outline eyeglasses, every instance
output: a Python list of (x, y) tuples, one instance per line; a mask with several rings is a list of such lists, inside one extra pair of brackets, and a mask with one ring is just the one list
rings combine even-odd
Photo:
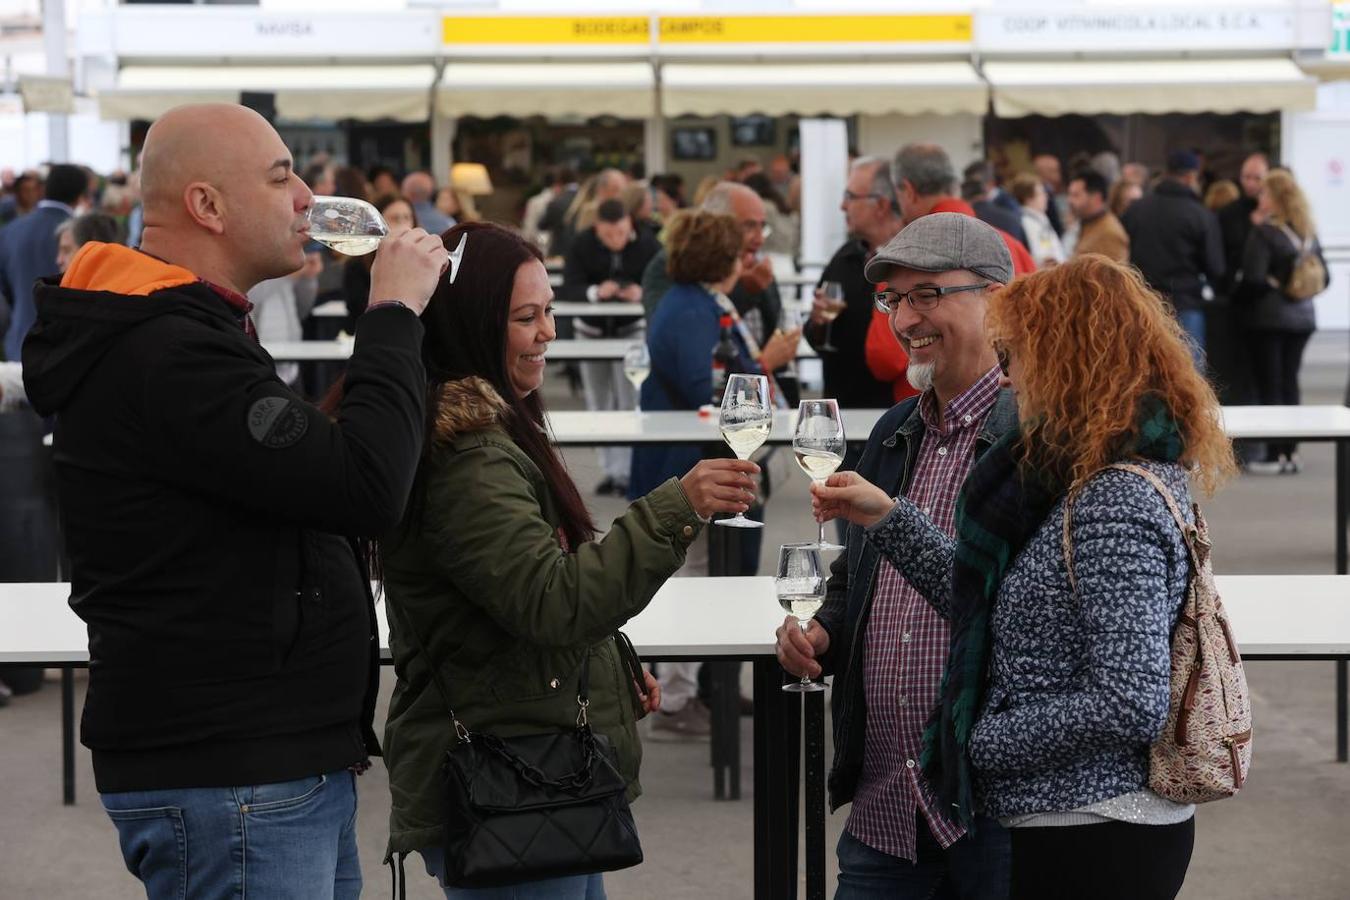
[(873, 301), (876, 309), (888, 315), (895, 311), (900, 303), (907, 300), (915, 311), (927, 311), (936, 307), (940, 299), (946, 295), (983, 289), (988, 287), (990, 283), (981, 283), (955, 286), (921, 286), (907, 292), (900, 292), (889, 290), (873, 292)]
[(773, 232), (771, 226), (764, 221), (748, 220), (741, 220), (740, 226), (744, 234), (749, 235), (759, 234), (762, 238), (767, 239)]

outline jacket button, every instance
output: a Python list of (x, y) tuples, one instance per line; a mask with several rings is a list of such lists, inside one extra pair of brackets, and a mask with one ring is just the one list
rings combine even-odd
[(560, 686), (560, 682), (558, 678), (553, 678), (549, 683), (550, 688), (556, 690)]
[(687, 538), (691, 538), (694, 534), (694, 530), (692, 526), (687, 525), (682, 528), (682, 532), (683, 536)]

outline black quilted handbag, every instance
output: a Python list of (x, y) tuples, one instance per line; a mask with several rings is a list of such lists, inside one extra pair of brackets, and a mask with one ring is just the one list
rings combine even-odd
[(434, 683), (445, 702), (458, 740), (446, 753), (445, 767), (445, 879), (450, 886), (468, 888), (491, 887), (622, 869), (640, 864), (644, 858), (613, 747), (605, 736), (593, 732), (588, 721), (589, 649), (578, 680), (576, 727), (572, 730), (505, 737), (468, 730), (456, 717), (436, 666), (431, 666)]

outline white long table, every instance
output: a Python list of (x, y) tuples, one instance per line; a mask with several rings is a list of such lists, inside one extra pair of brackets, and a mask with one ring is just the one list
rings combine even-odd
[[(645, 658), (748, 659), (754, 663), (755, 893), (757, 900), (797, 896), (798, 797), (802, 782), (794, 749), (801, 741), (802, 709), (806, 709), (805, 810), (808, 896), (824, 896), (825, 773), (823, 704), (820, 694), (796, 695), (779, 690), (784, 678), (775, 661), (773, 632), (784, 616), (777, 604), (771, 577), (669, 579), (646, 609), (623, 628)], [(1216, 580), (1245, 660), (1350, 660), (1350, 576), (1218, 576)], [(68, 606), (68, 584), (0, 584), (0, 662), (62, 666), (63, 762), (66, 803), (74, 803), (74, 720), (72, 667), (88, 665), (87, 629)], [(384, 603), (377, 605), (382, 660), (390, 664)]]
[[(354, 342), (348, 339), (279, 342), (266, 342), (264, 347), (275, 361), (340, 361), (349, 359), (352, 353)], [(594, 340), (555, 340), (549, 347), (546, 356), (549, 361), (622, 361), (629, 346), (634, 342), (630, 339), (598, 339)], [(816, 351), (803, 339), (798, 346), (798, 358), (816, 358)]]

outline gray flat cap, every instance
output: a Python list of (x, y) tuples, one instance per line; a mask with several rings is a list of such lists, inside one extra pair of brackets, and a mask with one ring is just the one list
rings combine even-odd
[(976, 218), (958, 213), (936, 213), (923, 216), (904, 228), (875, 254), (865, 267), (865, 276), (869, 282), (877, 283), (885, 280), (889, 267), (899, 267), (928, 272), (968, 270), (978, 276), (1000, 284), (1007, 284), (1013, 278), (1013, 267), (1011, 255), (1001, 235), (992, 227)]

